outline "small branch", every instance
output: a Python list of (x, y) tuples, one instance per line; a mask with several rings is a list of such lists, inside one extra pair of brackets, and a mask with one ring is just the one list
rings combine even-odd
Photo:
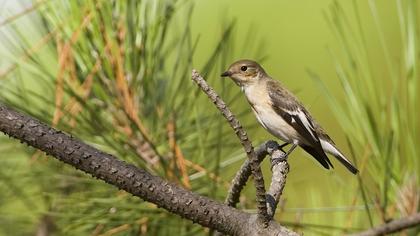
[(297, 235), (296, 233), (285, 228), (273, 221), (269, 221), (267, 227), (261, 227), (257, 220), (257, 216), (243, 212), (210, 199), (191, 192), (177, 185), (168, 182), (159, 177), (152, 175), (146, 171), (120, 160), (113, 156), (103, 152), (69, 135), (55, 129), (31, 117), (0, 104), (0, 131), (46, 153), (51, 156), (110, 184), (126, 191), (173, 213), (206, 227), (209, 227), (223, 233), (231, 235)]
[(350, 235), (351, 236), (374, 236), (385, 235), (393, 233), (407, 229), (413, 227), (420, 227), (420, 212), (413, 215), (403, 218), (391, 221), (387, 223), (380, 226), (378, 226), (363, 232)]
[(279, 148), (278, 142), (270, 141), (266, 143), (267, 152), (269, 153), (272, 166), (272, 180), (269, 189), (267, 193), (267, 201), (268, 215), (273, 218), (281, 195), (285, 186), (286, 182), (287, 175), (289, 171), (289, 165), (287, 161), (287, 157), (285, 152)]
[(195, 69), (192, 72), (192, 79), (207, 95), (219, 110), (229, 123), (232, 128), (239, 139), (247, 155), (249, 160), (252, 173), (254, 177), (254, 182), (256, 189), (256, 198), (258, 211), (258, 215), (261, 222), (266, 225), (269, 220), (266, 203), (264, 181), (262, 173), (259, 162), (251, 142), (246, 132), (242, 127), (240, 123), (235, 117), (226, 104), (198, 73)]
[[(262, 162), (266, 155), (268, 154), (271, 156), (272, 168), (272, 179), (269, 190), (266, 195), (267, 207), (269, 217), (272, 218), (273, 217), (278, 203), (286, 182), (287, 173), (289, 172), (289, 166), (287, 162), (287, 157), (284, 156), (285, 152), (281, 149), (279, 147), (278, 143), (274, 141), (267, 141), (258, 147), (255, 152), (257, 156), (259, 162)], [(225, 203), (230, 206), (235, 207), (239, 201), (240, 193), (245, 185), (251, 173), (250, 161), (246, 160), (237, 173), (235, 177), (232, 181), (231, 187), (226, 198)]]
[[(242, 190), (246, 184), (249, 178), (252, 173), (251, 168), (251, 162), (248, 158), (243, 164), (240, 169), (236, 174), (234, 178), (231, 183), (230, 190), (229, 188), (228, 194), (225, 200), (225, 202), (228, 206), (235, 207), (236, 205), (239, 201), (240, 194)], [(266, 150), (266, 143), (263, 143), (257, 148), (255, 152), (259, 162), (260, 164), (268, 153)]]

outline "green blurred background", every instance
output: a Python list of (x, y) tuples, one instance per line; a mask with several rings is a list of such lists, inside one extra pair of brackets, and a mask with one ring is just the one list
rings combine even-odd
[[(0, 101), (18, 108), (117, 156), (202, 194), (223, 201), (230, 181), (245, 158), (234, 135), (208, 99), (196, 89), (189, 78), (192, 67), (198, 69), (218, 91), (244, 125), (256, 145), (272, 137), (258, 125), (243, 96), (231, 81), (219, 79), (219, 74), (237, 59), (246, 58), (258, 60), (268, 73), (296, 94), (344, 152), (356, 163), (361, 171), (359, 176), (352, 176), (333, 159), (336, 169), (328, 172), (302, 151), (294, 152), (289, 161), (291, 168), (276, 220), (306, 235), (339, 235), (360, 230), (419, 211), (419, 147), (418, 54), (418, 4), (411, 0), (381, 1), (285, 1), (218, 0), (174, 1), (15, 1), (2, 0), (0, 4)], [(208, 230), (176, 217), (93, 179), (14, 141), (0, 137), (0, 234), (24, 235), (38, 233), (45, 227), (49, 235), (163, 235), (173, 234), (186, 235), (207, 234)], [(255, 211), (253, 186), (250, 181), (243, 194), (240, 209)], [(126, 78), (130, 100), (125, 97), (120, 75)], [(154, 144), (152, 150), (140, 150), (147, 138)], [(270, 178), (269, 163), (263, 163), (267, 185)], [(403, 234), (416, 236), (418, 228)], [(92, 86), (86, 85), (89, 77), (93, 78)], [(139, 122), (146, 127), (146, 135)]]

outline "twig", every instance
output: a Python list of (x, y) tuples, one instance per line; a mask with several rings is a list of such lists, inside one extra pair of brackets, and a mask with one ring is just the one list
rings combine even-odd
[(258, 213), (258, 218), (265, 226), (269, 220), (266, 203), (264, 181), (261, 169), (259, 165), (259, 162), (251, 142), (246, 132), (242, 127), (240, 123), (235, 117), (226, 104), (198, 73), (195, 69), (192, 72), (192, 79), (207, 95), (219, 110), (229, 123), (235, 132), (241, 143), (250, 161), (250, 165), (252, 173), (254, 178), (254, 182), (256, 189), (256, 197)]
[[(229, 188), (228, 194), (225, 200), (225, 203), (229, 206), (235, 207), (236, 205), (239, 201), (240, 194), (243, 188), (246, 184), (249, 178), (252, 173), (251, 170), (251, 160), (247, 159), (236, 174), (234, 178), (231, 183), (230, 190)], [(266, 150), (266, 143), (263, 143), (257, 148), (255, 152), (259, 162), (261, 163), (267, 154), (268, 154)]]
[[(266, 195), (267, 206), (268, 214), (271, 218), (273, 217), (282, 192), (285, 185), (287, 174), (289, 170), (289, 166), (287, 162), (287, 158), (284, 157), (285, 152), (281, 149), (279, 147), (278, 143), (272, 140), (265, 142), (258, 147), (255, 152), (257, 156), (259, 162), (262, 162), (266, 155), (268, 154), (271, 156), (272, 168), (272, 179), (269, 190)], [(234, 207), (239, 201), (240, 193), (245, 185), (251, 173), (250, 161), (246, 160), (237, 173), (232, 181), (231, 187), (226, 198), (225, 203), (230, 206)]]
[(366, 231), (350, 235), (348, 236), (370, 236), (385, 235), (397, 232), (406, 229), (413, 227), (420, 227), (420, 212), (419, 212), (415, 214), (407, 217), (395, 220), (389, 222), (380, 226), (375, 227)]
[(286, 182), (286, 178), (289, 171), (289, 165), (287, 161), (287, 157), (285, 152), (279, 148), (278, 142), (270, 141), (266, 143), (267, 152), (269, 153), (272, 166), (272, 180), (269, 189), (267, 193), (267, 201), (268, 215), (273, 218), (281, 195), (285, 186)]
[(269, 221), (267, 227), (261, 227), (255, 215), (245, 213), (205, 197), (193, 193), (177, 185), (168, 182), (141, 169), (122, 161), (111, 155), (103, 152), (69, 135), (55, 129), (31, 117), (0, 104), (0, 131), (29, 145), (43, 151), (57, 159), (108, 183), (152, 203), (173, 213), (206, 227), (209, 227), (229, 235), (297, 235), (296, 233), (285, 228), (273, 221)]

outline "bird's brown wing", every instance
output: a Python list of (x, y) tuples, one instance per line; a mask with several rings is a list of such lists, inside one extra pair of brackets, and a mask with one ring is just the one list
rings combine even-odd
[(274, 80), (269, 80), (267, 83), (267, 89), (271, 102), (272, 107), (276, 113), (282, 117), (289, 125), (291, 125), (306, 142), (298, 143), (303, 149), (314, 157), (321, 165), (327, 169), (333, 166), (322, 148), (321, 144), (313, 123), (309, 114), (306, 110), (290, 92), (280, 86), (279, 82)]

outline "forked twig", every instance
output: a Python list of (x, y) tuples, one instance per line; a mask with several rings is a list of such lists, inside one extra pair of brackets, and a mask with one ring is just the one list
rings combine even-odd
[[(240, 194), (247, 182), (252, 173), (251, 168), (251, 162), (248, 158), (242, 165), (238, 172), (236, 174), (234, 178), (231, 183), (231, 185), (226, 198), (225, 203), (230, 206), (235, 207), (236, 205), (239, 201)], [(268, 153), (267, 154), (266, 147), (266, 143), (262, 143), (255, 151), (256, 155), (259, 162), (260, 163), (261, 163)]]
[(192, 72), (192, 80), (203, 90), (229, 123), (232, 128), (239, 139), (248, 157), (250, 164), (250, 168), (252, 172), (254, 178), (254, 182), (256, 189), (256, 197), (258, 213), (258, 218), (265, 226), (269, 220), (269, 215), (268, 217), (267, 211), (264, 181), (262, 173), (257, 156), (255, 152), (251, 142), (246, 132), (242, 127), (239, 121), (235, 117), (226, 104), (218, 95), (207, 83), (199, 73), (195, 69)]
[[(267, 207), (267, 211), (271, 220), (274, 215), (281, 195), (285, 186), (286, 180), (287, 175), (289, 171), (289, 166), (287, 162), (287, 158), (284, 151), (280, 147), (278, 143), (274, 141), (267, 141), (262, 144), (257, 148), (255, 152), (257, 156), (259, 162), (262, 162), (267, 154), (270, 155), (270, 158), (272, 166), (272, 178), (269, 189), (266, 195)], [(239, 170), (235, 176), (233, 180), (225, 202), (228, 205), (234, 207), (239, 201), (240, 192), (241, 192), (251, 174), (250, 161), (246, 160)]]

